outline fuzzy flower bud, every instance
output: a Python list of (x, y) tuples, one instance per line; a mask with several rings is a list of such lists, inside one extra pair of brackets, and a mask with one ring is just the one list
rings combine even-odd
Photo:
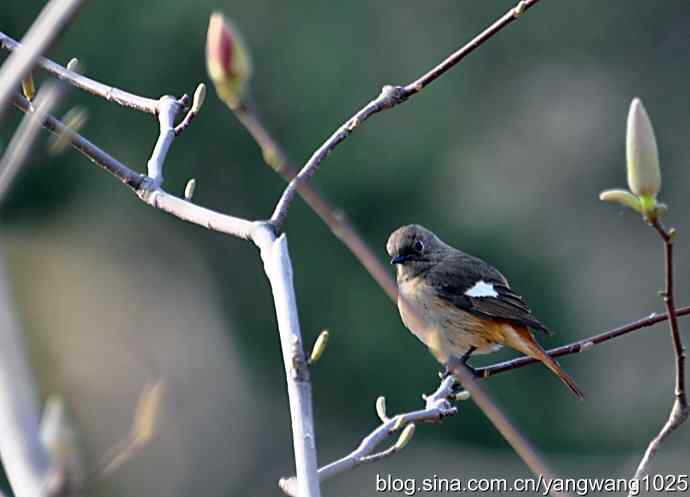
[(230, 21), (219, 12), (211, 14), (207, 33), (206, 56), (208, 73), (215, 86), (217, 94), (233, 111), (241, 105), (246, 93), (247, 85), (251, 75), (251, 64), (250, 57), (240, 34)]
[(627, 178), (629, 187), (632, 192), (640, 197), (656, 197), (661, 187), (661, 178), (657, 146), (651, 122), (640, 99), (636, 98), (631, 103), (627, 121), (626, 151), (627, 163)]
[(602, 191), (599, 196), (600, 200), (613, 203), (617, 203), (630, 208), (641, 213), (641, 204), (639, 198), (626, 190), (617, 189), (608, 190)]

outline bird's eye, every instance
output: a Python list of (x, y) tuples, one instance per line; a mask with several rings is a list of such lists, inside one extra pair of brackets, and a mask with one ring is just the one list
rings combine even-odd
[(424, 250), (424, 244), (420, 241), (419, 240), (414, 242), (413, 248), (415, 252), (420, 253)]

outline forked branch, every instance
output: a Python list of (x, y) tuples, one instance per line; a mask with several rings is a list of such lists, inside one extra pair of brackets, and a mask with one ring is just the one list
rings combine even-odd
[(665, 288), (661, 294), (667, 309), (670, 331), (673, 347), (675, 362), (675, 377), (674, 400), (668, 419), (657, 435), (651, 440), (636, 470), (634, 478), (639, 479), (648, 474), (651, 462), (663, 442), (686, 421), (690, 412), (685, 387), (685, 351), (682, 339), (680, 335), (677, 317), (681, 314), (675, 309), (674, 302), (673, 247), (673, 243), (676, 233), (673, 228), (669, 229), (665, 228), (656, 216), (650, 222), (651, 226), (655, 229), (661, 238), (664, 245), (665, 263)]

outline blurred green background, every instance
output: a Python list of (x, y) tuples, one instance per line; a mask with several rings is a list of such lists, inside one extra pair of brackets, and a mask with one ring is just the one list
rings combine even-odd
[[(600, 189), (625, 186), (624, 124), (631, 98), (641, 96), (656, 128), (663, 173), (662, 200), (671, 205), (666, 220), (677, 228), (677, 303), (690, 303), (689, 265), (690, 95), (690, 3), (685, 0), (658, 2), (545, 0), (407, 104), (373, 118), (326, 160), (313, 182), (345, 212), (383, 260), (387, 235), (400, 225), (415, 222), (431, 228), (450, 243), (499, 267), (556, 335), (541, 342), (552, 347), (661, 311), (662, 251), (657, 235), (634, 214), (596, 200)], [(89, 488), (89, 495), (221, 496), (278, 495), (276, 479), (293, 472), (287, 398), (270, 290), (253, 245), (184, 223), (145, 206), (117, 181), (73, 151), (50, 156), (44, 134), (0, 211), (3, 250), (35, 371), (43, 392), (64, 395), (81, 435), (87, 472), (127, 433), (137, 398), (145, 382), (161, 377), (168, 386), (157, 439), (115, 473)], [(287, 2), (133, 1), (91, 1), (49, 54), (55, 61), (82, 60), (90, 77), (145, 96), (191, 93), (199, 81), (206, 81), (204, 46), (209, 13), (220, 9), (239, 25), (254, 55), (253, 93), (261, 113), (294, 162), (301, 163), (342, 122), (386, 85), (408, 83), (444, 58), (513, 5), (511, 1)], [(332, 331), (328, 351), (312, 372), (320, 464), (349, 453), (376, 424), (374, 399), (385, 394), (391, 412), (420, 408), (420, 394), (435, 390), (439, 367), (421, 344), (404, 329), (394, 304), (300, 199), (290, 212), (287, 227), (303, 332), (310, 343), (324, 327)], [(493, 377), (484, 384), (562, 476), (630, 477), (647, 443), (666, 418), (672, 400), (673, 362), (667, 327), (660, 325), (560, 362), (575, 377), (588, 398), (581, 404), (542, 366)], [(267, 218), (285, 183), (264, 164), (253, 140), (210, 91), (203, 112), (174, 144), (166, 165), (166, 190), (181, 193), (188, 178), (197, 178), (196, 202), (216, 210), (252, 218)], [(420, 429), (405, 452), (324, 483), (324, 496), (375, 495), (375, 476), (470, 478), (530, 475), (527, 469), (470, 401), (458, 416)], [(58, 114), (77, 104), (89, 109), (84, 135), (128, 165), (142, 172), (158, 133), (155, 119), (73, 90)], [(11, 0), (3, 3), (0, 29), (19, 40), (39, 11), (43, 2)], [(690, 429), (687, 425), (669, 441), (653, 467), (660, 474), (688, 472)], [(6, 145), (21, 116), (12, 110), (0, 126), (0, 140)], [(514, 356), (509, 351), (473, 360), (476, 365)]]

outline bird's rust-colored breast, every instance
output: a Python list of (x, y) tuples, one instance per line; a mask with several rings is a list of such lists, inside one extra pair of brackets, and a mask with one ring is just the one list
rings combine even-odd
[(399, 292), (398, 305), (403, 322), (408, 329), (427, 345), (439, 362), (445, 363), (452, 356), (461, 356), (471, 347), (475, 347), (477, 353), (488, 353), (500, 347), (505, 332), (503, 324), (477, 317), (438, 297), (432, 287), (426, 283), (422, 276), (398, 281)]

